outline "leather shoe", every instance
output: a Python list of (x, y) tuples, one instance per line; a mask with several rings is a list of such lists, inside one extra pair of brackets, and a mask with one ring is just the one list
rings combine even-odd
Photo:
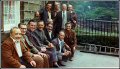
[(59, 63), (60, 66), (67, 66), (62, 63)]
[(69, 61), (74, 61), (71, 59), (69, 59)]
[(57, 64), (53, 65), (54, 68), (58, 68), (61, 67)]

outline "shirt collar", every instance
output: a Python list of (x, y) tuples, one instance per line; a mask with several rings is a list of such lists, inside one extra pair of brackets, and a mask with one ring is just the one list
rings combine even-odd
[(13, 42), (17, 43), (15, 42), (20, 42), (14, 39), (10, 36), (10, 37), (13, 41)]
[(16, 42), (15, 38), (14, 40), (10, 35), (10, 38), (14, 41), (12, 42)]
[(59, 43), (63, 41), (64, 43), (64, 40), (61, 40), (58, 38)]
[(68, 11), (62, 11), (62, 14), (64, 12), (65, 13)]

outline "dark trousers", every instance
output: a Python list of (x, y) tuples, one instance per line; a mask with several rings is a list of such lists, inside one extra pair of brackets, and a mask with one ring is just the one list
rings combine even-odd
[(23, 59), (21, 56), (20, 61), (21, 64), (26, 66), (26, 68), (32, 68), (34, 67), (29, 64), (31, 63), (28, 63), (25, 59), (24, 61), (24, 57)]
[(52, 66), (53, 64), (51, 63), (55, 62), (59, 61), (58, 60), (55, 48), (47, 48), (47, 51), (46, 52), (42, 52), (49, 55), (49, 65)]

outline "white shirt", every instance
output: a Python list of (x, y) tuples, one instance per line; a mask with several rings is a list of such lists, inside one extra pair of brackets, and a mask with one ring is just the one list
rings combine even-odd
[(49, 32), (50, 40), (52, 38), (51, 35), (52, 35), (52, 31)]
[(65, 28), (65, 24), (67, 23), (67, 11), (62, 11), (62, 28)]
[(60, 44), (65, 41), (63, 40), (61, 40), (58, 38), (60, 48), (59, 53), (61, 53), (62, 45), (64, 44)]
[(20, 41), (17, 41), (11, 37), (13, 41), (14, 43), (15, 41), (15, 46), (19, 57), (22, 57), (22, 52), (20, 44)]
[(48, 19), (51, 19), (51, 12), (48, 11)]

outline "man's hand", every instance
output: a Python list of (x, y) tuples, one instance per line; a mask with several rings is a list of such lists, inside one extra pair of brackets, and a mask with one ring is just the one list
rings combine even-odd
[(66, 52), (62, 54), (65, 56), (67, 56), (69, 54)]
[(55, 46), (51, 43), (49, 43), (48, 46), (48, 48), (53, 48)]
[(31, 61), (30, 64), (34, 67), (36, 67), (36, 62), (35, 61)]
[(44, 52), (46, 51), (46, 47), (41, 47), (41, 51)]
[(39, 52), (37, 53), (43, 57), (47, 56), (46, 55), (46, 54)]
[(26, 66), (22, 65), (21, 64), (20, 68), (26, 68)]
[(74, 23), (76, 24), (76, 21), (74, 19), (73, 22)]

